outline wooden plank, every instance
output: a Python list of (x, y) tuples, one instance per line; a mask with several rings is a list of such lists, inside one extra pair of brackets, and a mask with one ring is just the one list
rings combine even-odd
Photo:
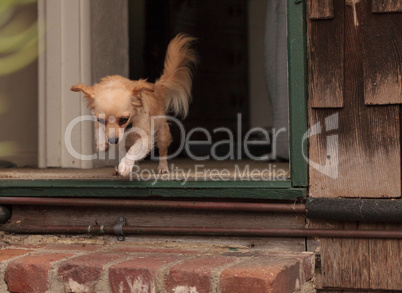
[(13, 208), (12, 223), (35, 225), (91, 225), (97, 222), (101, 225), (114, 225), (119, 216), (125, 216), (127, 220), (127, 225), (144, 226), (154, 226), (161, 227), (165, 226), (178, 227), (206, 227), (249, 228), (253, 227), (266, 228), (304, 228), (304, 216), (295, 214), (283, 213), (243, 212), (192, 210), (161, 209), (125, 208), (91, 207), (81, 207), (25, 206), (15, 205)]
[[(340, 246), (339, 257), (332, 259), (333, 265), (341, 267), (338, 277), (333, 280), (327, 278), (324, 283), (330, 285), (327, 287), (356, 288), (370, 288), (370, 268), (371, 264), (369, 259), (367, 256), (369, 253), (369, 239), (356, 239), (351, 238), (347, 239), (335, 239), (335, 243), (339, 242)], [(359, 229), (359, 223), (343, 223), (343, 227), (345, 230), (350, 229)], [(334, 285), (338, 283), (338, 287)]]
[[(321, 271), (317, 278), (318, 289), (337, 288), (347, 290), (355, 289), (362, 290), (399, 290), (402, 286), (400, 275), (401, 262), (402, 256), (402, 240), (392, 239), (349, 239), (319, 238), (320, 246)], [(402, 230), (402, 225), (398, 224), (354, 223), (331, 222), (315, 220), (310, 222), (310, 228), (327, 228), (370, 230)]]
[(343, 107), (343, 93), (344, 83), (343, 76), (344, 58), (343, 54), (344, 50), (344, 15), (343, 11), (344, 1), (335, 1), (335, 7), (336, 15), (334, 19), (328, 20), (308, 20), (309, 50), (309, 94), (311, 98), (311, 106), (315, 108), (336, 108)]
[[(322, 288), (366, 289), (375, 290), (399, 290), (402, 286), (402, 281), (400, 277), (400, 273), (402, 254), (401, 246), (402, 241), (395, 239), (321, 239), (322, 282)], [(343, 228), (348, 229), (359, 229), (382, 230), (387, 229), (398, 230), (402, 229), (402, 225), (392, 224), (379, 224), (371, 223), (347, 224), (343, 223)], [(335, 223), (331, 223), (331, 225), (340, 225)]]
[[(402, 258), (402, 240), (392, 239), (370, 239), (369, 242), (370, 274), (370, 289), (379, 289), (398, 290), (402, 288), (401, 268), (402, 266), (401, 262)], [(402, 226), (395, 224), (362, 224), (362, 229), (381, 230), (401, 230)]]
[(330, 19), (334, 18), (334, 5), (333, 0), (311, 0), (310, 17), (310, 19)]
[[(326, 285), (332, 280), (338, 277), (340, 273), (341, 267), (332, 267), (334, 264), (332, 260), (337, 258), (341, 249), (341, 242), (334, 238), (317, 238), (320, 245), (318, 252), (319, 254), (319, 263), (318, 269), (316, 273), (316, 282), (317, 289), (324, 289), (324, 284)], [(342, 229), (343, 225), (340, 223), (335, 222), (327, 223), (323, 221), (317, 220), (309, 220), (309, 228), (314, 229)]]
[(307, 113), (307, 60), (305, 11), (305, 7), (304, 3), (298, 3), (292, 0), (288, 0), (287, 5), (288, 47), (288, 54), (289, 58), (288, 62), (289, 98), (289, 115), (290, 153), (291, 163), (290, 167), (291, 179), (291, 183), (293, 187), (304, 187), (308, 185), (308, 170), (307, 163), (302, 154), (307, 154), (307, 140), (303, 140), (303, 136), (307, 129), (308, 122)]
[[(361, 11), (361, 22), (363, 41), (363, 50), (364, 84), (364, 96), (366, 104), (370, 104), (377, 105), (402, 103), (402, 35), (401, 31), (402, 23), (402, 14), (372, 14), (369, 5), (363, 5)], [(402, 7), (402, 1), (398, 0), (400, 6)], [(385, 3), (391, 3), (389, 0)], [(373, 0), (373, 4), (377, 2)]]
[[(124, 208), (120, 209), (85, 207), (61, 207), (37, 206), (33, 207), (23, 206), (13, 206), (13, 215), (10, 223), (37, 225), (48, 225), (97, 225), (114, 225), (119, 216), (126, 217), (128, 225), (153, 226), (165, 226), (194, 227), (207, 226), (243, 228), (252, 227), (279, 228), (304, 228), (304, 216), (299, 216), (280, 213), (269, 214), (265, 213), (249, 213), (227, 212), (188, 211), (145, 209), (136, 209)], [(177, 241), (181, 242), (188, 241), (194, 243), (200, 242), (224, 245), (231, 247), (239, 245), (255, 249), (263, 249), (279, 251), (305, 251), (305, 238), (287, 238), (235, 237), (179, 237), (175, 236), (169, 237), (143, 236), (138, 235), (125, 238), (128, 242), (130, 238), (134, 241), (145, 241), (151, 238), (153, 242), (166, 242)], [(111, 236), (114, 242), (115, 237)]]
[[(355, 13), (357, 13), (356, 19), (361, 19), (361, 10), (367, 9), (368, 1), (359, 1), (356, 6), (346, 5), (345, 18), (344, 107), (340, 110), (328, 109), (312, 109), (312, 95), (309, 96), (309, 118), (310, 128), (321, 123), (323, 133), (309, 136), (309, 159), (318, 165), (310, 164), (310, 197), (359, 197), (363, 196), (375, 198), (384, 197), (401, 197), (401, 170), (399, 105), (388, 105), (380, 107), (367, 107), (364, 102), (363, 89), (364, 88), (362, 51), (360, 27), (355, 25)], [(333, 130), (324, 133), (325, 119), (334, 114), (338, 114), (337, 125), (333, 124)], [(337, 167), (335, 178), (327, 177), (320, 166)], [(330, 152), (333, 146), (333, 156), (329, 157), (327, 148)]]
[[(321, 248), (321, 271), (320, 282), (321, 288), (369, 288), (369, 277), (370, 265), (369, 258), (366, 256), (369, 254), (368, 245), (369, 239), (347, 239), (325, 238), (320, 238)], [(357, 228), (357, 224), (345, 224), (338, 222), (326, 222), (314, 221), (315, 223), (314, 227), (326, 228), (329, 229), (340, 228), (353, 229)]]
[(400, 0), (373, 0), (372, 3), (372, 12), (375, 13), (381, 13), (398, 12), (402, 12), (402, 1)]

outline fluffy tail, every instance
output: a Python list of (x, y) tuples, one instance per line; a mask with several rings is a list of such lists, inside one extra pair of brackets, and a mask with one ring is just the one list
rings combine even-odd
[(191, 47), (191, 45), (195, 39), (185, 34), (178, 34), (170, 43), (168, 47), (164, 64), (164, 70), (162, 75), (160, 78), (155, 84), (157, 91), (163, 91), (163, 93), (165, 100), (166, 111), (170, 111), (174, 113), (174, 115), (181, 115), (183, 118), (186, 117), (191, 99), (191, 94), (193, 70), (198, 60), (197, 53)]

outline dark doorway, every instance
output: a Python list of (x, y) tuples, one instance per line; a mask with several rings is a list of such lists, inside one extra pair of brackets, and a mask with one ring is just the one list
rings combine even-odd
[[(229, 138), (225, 132), (215, 132), (212, 130), (222, 127), (229, 129), (235, 136), (242, 136), (250, 127), (248, 48), (248, 0), (242, 0), (129, 0), (130, 8), (130, 79), (147, 78), (153, 82), (161, 75), (166, 49), (169, 42), (177, 33), (187, 33), (199, 39), (195, 45), (200, 57), (200, 62), (194, 78), (193, 99), (188, 116), (183, 122), (186, 133), (197, 127), (205, 128), (212, 136), (212, 143)], [(170, 152), (174, 152), (180, 144), (181, 140), (178, 127), (171, 125), (171, 129), (174, 137)], [(191, 140), (206, 140), (205, 133), (195, 132), (191, 136)], [(209, 152), (208, 145), (195, 146), (194, 151)], [(269, 152), (269, 144), (262, 151)]]

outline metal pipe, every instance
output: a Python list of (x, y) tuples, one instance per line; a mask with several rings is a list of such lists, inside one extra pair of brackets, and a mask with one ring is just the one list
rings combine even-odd
[[(233, 236), (264, 237), (312, 237), (347, 238), (396, 239), (402, 239), (402, 230), (347, 230), (325, 229), (313, 229), (257, 228), (246, 229), (234, 228), (198, 227), (163, 227), (129, 226), (123, 226), (123, 233), (126, 235), (170, 235), (193, 236)], [(0, 231), (11, 233), (32, 234), (80, 234), (103, 235), (115, 235), (114, 226), (110, 225), (106, 226), (38, 226), (24, 225), (23, 227), (13, 224), (7, 224), (5, 225), (0, 225)]]
[(98, 199), (94, 198), (90, 199), (86, 198), (45, 198), (23, 197), (0, 197), (0, 204), (17, 205), (35, 205), (52, 206), (95, 207), (144, 208), (150, 208), (163, 209), (167, 208), (189, 210), (204, 210), (227, 211), (267, 212), (300, 213), (305, 213), (305, 205), (303, 204), (249, 203), (229, 202), (211, 202), (189, 201), (166, 201), (144, 200), (107, 199)]
[(11, 216), (11, 212), (10, 208), (6, 206), (1, 206), (0, 204), (0, 224), (4, 224), (5, 223), (9, 220)]
[(0, 205), (33, 205), (56, 206), (89, 207), (139, 208), (163, 209), (200, 210), (223, 211), (266, 212), (297, 213), (305, 213), (307, 218), (312, 219), (343, 221), (387, 222), (402, 222), (402, 200), (384, 199), (355, 199), (309, 198), (305, 204), (257, 203), (227, 202), (174, 201), (169, 201), (113, 199), (81, 198), (46, 198), (24, 197), (0, 197)]
[(402, 222), (402, 200), (398, 199), (356, 199), (334, 198), (309, 198), (306, 202), (306, 217), (310, 219), (321, 219), (339, 221), (344, 221), (381, 222), (391, 222), (398, 223)]

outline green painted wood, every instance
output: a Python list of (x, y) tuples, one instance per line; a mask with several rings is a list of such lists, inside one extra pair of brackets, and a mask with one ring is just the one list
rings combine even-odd
[(307, 140), (303, 140), (303, 136), (307, 130), (307, 58), (305, 8), (305, 1), (297, 0), (288, 0), (288, 13), (287, 17), (288, 29), (288, 62), (289, 84), (289, 123), (290, 127), (289, 131), (290, 135), (290, 166), (292, 187), (304, 187), (308, 186), (308, 168), (307, 163), (303, 156), (303, 152), (307, 157)]
[(114, 197), (135, 198), (154, 196), (166, 197), (209, 198), (234, 198), (264, 199), (287, 200), (295, 200), (299, 198), (304, 198), (306, 194), (304, 189), (296, 189), (292, 188), (286, 189), (260, 188), (244, 188), (240, 189), (236, 188), (102, 188), (98, 187), (86, 188), (79, 187), (73, 188), (54, 187), (38, 188), (20, 187), (22, 188), (4, 188), (0, 189), (0, 196), (12, 196), (16, 197), (20, 196), (43, 197), (106, 197), (110, 198)]
[(290, 181), (215, 181), (198, 182), (190, 181), (186, 182), (170, 181), (159, 181), (155, 183), (151, 181), (125, 181), (121, 180), (115, 181), (83, 180), (11, 180), (9, 181), (0, 181), (0, 196), (14, 196), (51, 197), (146, 197), (150, 196), (173, 197), (200, 197), (245, 198), (264, 199), (293, 200), (306, 197), (304, 189), (292, 189)]
[(301, 188), (278, 189), (256, 188), (248, 188), (240, 189), (230, 188), (226, 188), (218, 189), (212, 188), (210, 189), (186, 189), (188, 190), (180, 189), (152, 189), (152, 195), (156, 196), (169, 197), (196, 197), (205, 198), (212, 197), (221, 198), (264, 199), (287, 200), (292, 200), (301, 199), (306, 197), (306, 193), (305, 189)]
[(40, 188), (36, 187), (32, 188), (28, 187), (23, 187), (19, 188), (4, 188), (0, 189), (0, 197), (4, 196), (17, 197), (27, 196), (28, 197), (145, 197), (153, 195), (150, 188), (138, 188), (134, 189), (126, 188), (110, 188), (94, 187), (90, 188), (76, 187), (78, 188), (70, 187), (48, 187)]
[(185, 182), (181, 181), (139, 181), (117, 180), (48, 180), (3, 180), (5, 181), (0, 180), (0, 196), (2, 191), (7, 188), (105, 188), (128, 189), (155, 188), (207, 188), (240, 188), (270, 188), (283, 189), (291, 187), (291, 181), (189, 181)]

